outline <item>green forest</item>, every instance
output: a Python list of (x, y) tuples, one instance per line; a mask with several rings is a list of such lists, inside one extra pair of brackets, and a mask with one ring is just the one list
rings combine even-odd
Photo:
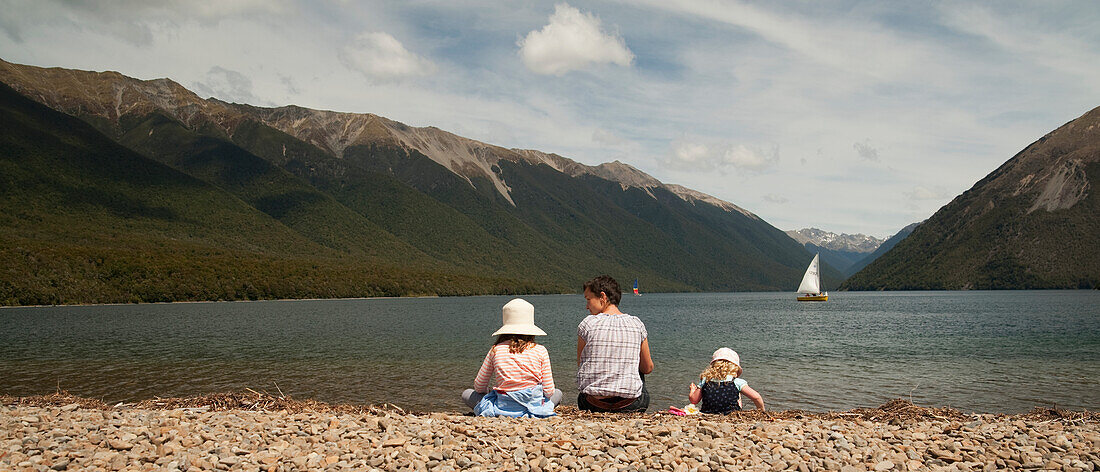
[(383, 144), (350, 147), (341, 159), (258, 122), (246, 121), (231, 135), (206, 120), (185, 124), (158, 110), (124, 115), (114, 122), (90, 113), (62, 114), (4, 86), (0, 88), (0, 277), (0, 305), (22, 305), (226, 300), (552, 293), (577, 292), (582, 281), (604, 272), (626, 281), (639, 278), (649, 291), (738, 290), (780, 290), (795, 284), (810, 257), (802, 247), (766, 222), (706, 205), (695, 205), (660, 189), (651, 194), (592, 176), (574, 178), (543, 165), (501, 160), (495, 171), (507, 174), (514, 202), (508, 202), (485, 180), (466, 181), (418, 152)]

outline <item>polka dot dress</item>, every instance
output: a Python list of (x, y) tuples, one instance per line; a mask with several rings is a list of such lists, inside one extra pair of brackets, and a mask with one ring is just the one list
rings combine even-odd
[(705, 413), (725, 414), (736, 411), (742, 410), (739, 403), (739, 389), (734, 381), (726, 381), (722, 382), (708, 381), (702, 385), (702, 398), (700, 404), (700, 412)]

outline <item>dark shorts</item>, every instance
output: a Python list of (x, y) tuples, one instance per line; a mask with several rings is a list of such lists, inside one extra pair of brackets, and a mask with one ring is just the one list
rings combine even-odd
[(583, 393), (579, 394), (577, 402), (579, 410), (594, 412), (605, 412), (622, 413), (645, 412), (649, 405), (650, 397), (644, 381), (641, 394), (638, 398), (611, 397), (600, 399), (589, 399), (587, 395)]

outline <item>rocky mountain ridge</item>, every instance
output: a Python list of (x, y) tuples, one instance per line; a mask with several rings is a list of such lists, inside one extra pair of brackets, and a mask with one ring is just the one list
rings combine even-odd
[(0, 60), (0, 79), (21, 93), (64, 113), (87, 118), (96, 116), (115, 126), (124, 115), (163, 111), (193, 129), (210, 123), (231, 137), (243, 122), (253, 118), (326, 151), (333, 156), (341, 156), (348, 147), (360, 145), (392, 145), (420, 152), (472, 184), (475, 178), (486, 178), (504, 199), (514, 205), (506, 178), (493, 168), (502, 160), (542, 164), (574, 177), (587, 174), (620, 183), (623, 188), (636, 187), (652, 195), (651, 188), (663, 188), (690, 203), (702, 201), (726, 210), (757, 218), (754, 214), (736, 205), (701, 192), (673, 184), (666, 184), (627, 164), (618, 161), (592, 166), (585, 165), (559, 155), (535, 150), (508, 149), (459, 136), (435, 127), (414, 127), (370, 113), (352, 113), (310, 109), (293, 105), (271, 108), (229, 103), (214, 98), (204, 99), (169, 78), (140, 80), (114, 72), (98, 72), (24, 66)]
[(804, 228), (797, 230), (789, 230), (784, 232), (800, 243), (805, 244), (810, 243), (827, 249), (858, 253), (869, 253), (874, 251), (884, 240), (859, 233), (857, 234), (836, 233), (814, 228)]
[(1098, 106), (1035, 141), (939, 210), (891, 250), (846, 281), (844, 287), (855, 290), (874, 289), (986, 289), (1026, 288), (1084, 288), (1100, 286), (1100, 217), (1100, 198), (1095, 189), (1100, 180), (1100, 110)]
[(903, 240), (910, 235), (921, 222), (917, 222), (906, 226), (880, 244), (875, 250), (856, 261), (850, 266), (843, 270), (848, 277), (858, 272), (890, 250)]
[(847, 276), (854, 272), (851, 268), (874, 251), (883, 242), (876, 238), (861, 234), (852, 235), (834, 233), (815, 228), (806, 228), (799, 230), (791, 230), (784, 232), (790, 237), (801, 244), (811, 253), (819, 254), (823, 262), (839, 270), (843, 276)]
[(620, 183), (623, 189), (634, 187), (644, 190), (652, 196), (650, 188), (663, 188), (689, 202), (703, 201), (730, 211), (735, 211), (756, 218), (753, 214), (738, 206), (701, 192), (673, 184), (666, 184), (630, 165), (617, 161), (591, 166), (585, 165), (559, 155), (535, 150), (505, 148), (462, 137), (435, 127), (413, 127), (376, 115), (322, 111), (293, 106), (274, 108), (263, 108), (237, 105), (265, 123), (340, 156), (348, 146), (384, 142), (420, 152), (470, 182), (475, 178), (487, 178), (507, 201), (514, 205), (505, 176), (493, 168), (501, 161), (524, 162), (536, 165), (543, 164), (573, 177), (587, 174)]
[[(200, 98), (171, 80), (142, 81), (115, 74), (0, 64), (6, 123), (21, 123), (28, 133), (0, 135), (0, 164), (30, 183), (55, 159), (58, 176), (38, 191), (17, 184), (0, 202), (13, 218), (0, 219), (0, 235), (14, 242), (0, 246), (0, 260), (11, 262), (0, 278), (0, 300), (78, 302), (105, 300), (96, 293), (112, 292), (111, 300), (191, 300), (215, 293), (228, 298), (323, 296), (352, 293), (421, 294), (530, 293), (570, 291), (594, 272), (643, 281), (650, 291), (792, 290), (810, 257), (801, 245), (748, 211), (700, 192), (664, 183), (620, 161), (590, 167), (552, 153), (496, 147), (434, 128), (415, 128), (375, 115), (312, 110), (294, 106), (264, 108)], [(107, 173), (89, 181), (76, 166), (90, 156), (102, 162), (119, 153), (128, 154), (144, 168), (168, 168), (189, 185), (202, 185), (211, 196), (202, 206), (206, 213), (230, 215), (228, 222), (209, 221), (243, 237), (232, 257), (249, 262), (247, 271), (226, 271), (225, 240), (209, 238), (210, 229), (196, 230), (192, 221), (171, 217), (183, 211), (129, 210), (159, 205), (145, 189), (128, 184), (134, 172)], [(125, 257), (128, 269), (102, 274), (99, 263), (88, 265), (86, 254), (117, 267), (120, 250), (113, 241), (88, 232), (90, 227), (123, 230), (137, 251)], [(41, 240), (38, 221), (52, 221), (49, 231), (72, 243), (47, 271), (33, 265), (52, 246)], [(77, 294), (63, 293), (49, 281), (55, 270), (76, 281), (99, 281), (97, 287)], [(192, 240), (202, 251), (164, 256), (165, 248), (174, 248), (180, 234)], [(61, 154), (45, 151), (61, 145), (75, 131), (85, 144)], [(68, 179), (79, 179), (85, 188), (73, 198), (43, 200), (53, 195), (71, 195)], [(838, 283), (841, 276), (826, 263), (822, 271), (826, 286)], [(267, 240), (273, 237), (309, 242), (292, 247)], [(198, 281), (171, 277), (180, 273), (208, 273)], [(29, 272), (42, 274), (33, 284), (19, 275)], [(165, 194), (165, 201), (186, 202), (181, 196)], [(8, 250), (19, 247), (37, 248), (27, 254)], [(149, 267), (170, 260), (173, 267)], [(253, 256), (248, 247), (265, 253)]]

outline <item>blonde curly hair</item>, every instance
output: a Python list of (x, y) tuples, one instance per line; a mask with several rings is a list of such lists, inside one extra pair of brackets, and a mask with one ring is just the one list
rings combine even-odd
[(724, 381), (726, 377), (731, 375), (735, 378), (741, 377), (742, 369), (739, 365), (727, 360), (720, 359), (711, 362), (705, 370), (700, 375), (700, 379), (706, 381)]

